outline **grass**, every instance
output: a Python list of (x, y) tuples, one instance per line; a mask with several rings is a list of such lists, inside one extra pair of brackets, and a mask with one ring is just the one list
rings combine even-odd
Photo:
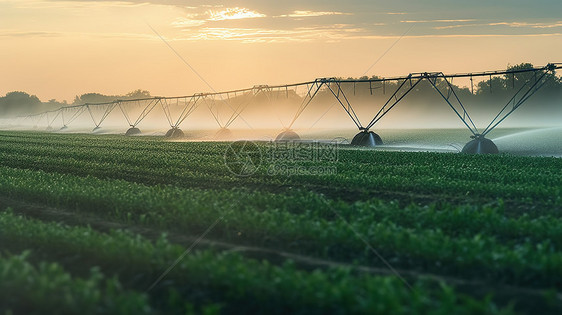
[[(240, 178), (228, 170), (224, 158), (230, 143), (165, 142), (160, 138), (0, 132), (0, 205), (14, 209), (0, 214), (2, 261), (13, 259), (30, 270), (32, 277), (64, 277), (93, 283), (99, 298), (93, 305), (117, 300), (115, 307), (130, 305), (149, 312), (217, 312), (228, 313), (251, 312), (362, 313), (366, 312), (421, 313), (482, 313), (542, 311), (555, 313), (562, 309), (562, 300), (556, 293), (562, 286), (561, 217), (562, 160), (551, 157), (475, 156), (442, 153), (369, 151), (337, 147), (337, 158), (317, 159), (263, 155), (255, 175)], [(145, 288), (219, 217), (217, 225), (207, 234), (206, 241), (189, 253), (162, 283), (146, 294)], [(271, 165), (303, 170), (330, 166), (336, 173), (300, 175), (270, 174)], [(413, 291), (391, 272), (378, 255), (382, 255), (413, 287)], [(266, 143), (259, 143), (260, 151), (280, 150)], [(37, 299), (31, 310), (41, 310), (46, 302)], [(59, 271), (50, 276), (43, 266), (52, 265)], [(20, 310), (21, 304), (9, 304), (5, 309)], [(314, 154), (334, 153), (328, 146)], [(67, 301), (52, 301), (62, 309)], [(107, 280), (120, 290), (107, 289)], [(22, 283), (12, 282), (11, 286), (21, 289)], [(102, 274), (90, 274), (92, 267)]]

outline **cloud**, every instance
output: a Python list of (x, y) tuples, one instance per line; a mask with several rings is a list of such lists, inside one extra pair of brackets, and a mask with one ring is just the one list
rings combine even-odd
[(518, 22), (503, 22), (481, 23), (463, 24), (459, 24), (443, 26), (439, 26), (433, 27), (433, 29), (440, 30), (445, 29), (462, 28), (466, 27), (489, 26), (506, 26), (514, 28), (525, 28), (545, 29), (558, 27), (562, 27), (562, 21), (551, 23), (540, 23)]
[(301, 10), (297, 10), (287, 16), (292, 17), (311, 17), (335, 15), (351, 15), (351, 13), (338, 12), (330, 11), (313, 11)]
[(76, 32), (58, 32), (36, 31), (34, 30), (26, 31), (0, 30), (0, 38), (5, 38), (9, 37), (14, 38), (40, 38), (63, 37), (69, 38), (76, 37), (84, 37), (107, 38), (123, 40), (155, 40), (160, 38), (150, 34), (136, 33), (115, 32), (111, 33), (95, 32), (86, 33)]
[(438, 19), (434, 20), (403, 20), (399, 22), (406, 23), (442, 23), (461, 22), (468, 22), (477, 21), (474, 19)]
[(505, 37), (555, 37), (562, 36), (562, 33), (542, 33), (538, 34), (454, 34), (434, 35), (430, 35), (408, 36), (403, 37), (405, 38), (482, 38)]
[(559, 22), (551, 24), (543, 24), (531, 26), (534, 28), (547, 28), (562, 27), (562, 21), (560, 22)]
[(182, 40), (217, 40), (240, 41), (245, 43), (282, 42), (302, 42), (319, 40), (320, 39), (332, 42), (351, 38), (355, 38), (368, 34), (365, 29), (354, 27), (348, 24), (335, 24), (328, 27), (317, 26), (288, 29), (245, 28), (233, 28), (205, 27), (196, 31), (187, 30), (182, 37), (175, 39)]
[(517, 22), (499, 22), (486, 24), (492, 26), (496, 26), (500, 25), (512, 27), (521, 27), (542, 28), (547, 28), (562, 27), (562, 21), (557, 21), (559, 22), (549, 23), (539, 23)]
[(201, 26), (205, 24), (206, 23), (206, 19), (201, 17), (201, 14), (191, 13), (183, 17), (180, 17), (175, 20), (171, 23), (173, 27), (182, 28), (188, 28)]
[(279, 17), (289, 17), (293, 18), (314, 17), (325, 16), (342, 15), (352, 15), (352, 13), (339, 12), (335, 11), (318, 11), (300, 10), (296, 10), (289, 14), (276, 16)]
[(20, 38), (27, 37), (53, 37), (60, 36), (63, 34), (55, 32), (35, 31), (20, 31), (0, 30), (0, 37), (16, 37), (14, 38), (22, 37)]
[(208, 21), (236, 20), (241, 19), (257, 18), (266, 17), (266, 15), (246, 8), (241, 8), (236, 7), (232, 8), (228, 8), (221, 10), (210, 10), (206, 13), (209, 15)]
[(44, 0), (23, 0), (13, 1), (8, 1), (14, 4), (16, 8), (29, 9), (43, 9), (48, 8), (63, 9), (86, 8), (95, 8), (118, 7), (134, 7), (145, 6), (149, 4), (148, 2), (120, 1), (100, 1), (86, 0), (82, 1), (60, 0), (52, 0), (48, 1)]
[(449, 29), (465, 27), (470, 27), (486, 25), (488, 24), (459, 24), (455, 25), (439, 26), (433, 27), (433, 29), (438, 30)]
[[(402, 37), (399, 35), (381, 35), (373, 34), (366, 29), (353, 26), (349, 24), (337, 24), (330, 27), (324, 27), (320, 26), (289, 29), (242, 28), (233, 28), (205, 27), (194, 32), (190, 31), (186, 29), (183, 35), (172, 40), (186, 40), (190, 41), (207, 40), (215, 40), (238, 41), (245, 43), (271, 43), (294, 42), (309, 42), (322, 40), (328, 42), (338, 42), (346, 40), (363, 39), (397, 39)], [(544, 33), (540, 34), (436, 34), (414, 35), (403, 36), (403, 38), (475, 38), (498, 37), (537, 37), (562, 36), (562, 33)]]
[[(222, 6), (213, 6), (205, 5), (198, 8), (194, 7), (188, 8), (186, 9), (193, 11), (193, 10), (201, 12), (195, 14), (194, 12), (188, 13), (183, 16), (178, 18), (171, 23), (175, 28), (193, 28), (202, 26), (209, 22), (213, 22), (231, 20), (238, 20), (259, 18), (266, 17), (266, 15), (249, 9), (236, 7), (232, 8), (222, 8)], [(214, 8), (203, 12), (200, 11), (202, 9)]]

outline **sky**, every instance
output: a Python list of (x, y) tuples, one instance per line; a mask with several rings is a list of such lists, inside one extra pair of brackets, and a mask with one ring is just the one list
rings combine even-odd
[(446, 0), (352, 0), (274, 1), (266, 0), (178, 1), (174, 0), (128, 1), (0, 0), (0, 96), (12, 91), (25, 91), (45, 101), (52, 99), (72, 101), (76, 95), (92, 92), (115, 95), (124, 94), (137, 89), (145, 89), (158, 96), (172, 96), (249, 87), (260, 84), (282, 84), (306, 81), (320, 77), (401, 76), (412, 72), (437, 71), (448, 73), (504, 69), (509, 65), (525, 62), (541, 65), (551, 62), (562, 62), (562, 0), (482, 0), (468, 1)]

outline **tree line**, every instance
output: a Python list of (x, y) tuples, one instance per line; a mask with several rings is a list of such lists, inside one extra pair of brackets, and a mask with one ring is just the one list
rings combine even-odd
[[(128, 99), (147, 98), (152, 96), (149, 91), (139, 89), (123, 95), (106, 95), (99, 93), (88, 93), (77, 96), (70, 105), (65, 101), (60, 102), (54, 99), (43, 102), (36, 96), (20, 91), (10, 92), (0, 98), (0, 116), (13, 116), (31, 114), (56, 109), (62, 106), (109, 102), (120, 99)], [(474, 101), (482, 106), (512, 95), (528, 81), (534, 80), (535, 76), (540, 77), (541, 72), (523, 72), (518, 73), (493, 76), (478, 82), (471, 87), (461, 87), (452, 83), (452, 87), (459, 96), (465, 99)], [(365, 84), (359, 84), (353, 87), (353, 95), (364, 96), (373, 96), (382, 98), (389, 97), (401, 82), (389, 81), (384, 83), (379, 82), (373, 85)], [(546, 76), (546, 82), (539, 98), (547, 99), (562, 97), (562, 79), (554, 73), (548, 72)], [(424, 103), (434, 102), (438, 96), (431, 85), (423, 80), (416, 88), (415, 95), (417, 102)], [(508, 71), (530, 69), (534, 66), (528, 62), (506, 67)], [(446, 83), (440, 79), (436, 84), (441, 88), (446, 89)], [(382, 79), (382, 77), (374, 76), (370, 77), (364, 76), (359, 78), (364, 80), (371, 79)]]
[(79, 105), (87, 103), (95, 103), (110, 102), (116, 100), (147, 98), (152, 97), (149, 91), (139, 89), (123, 95), (106, 95), (99, 93), (86, 93), (75, 97), (74, 101), (70, 104), (66, 101), (58, 101), (53, 99), (43, 102), (35, 95), (31, 95), (27, 92), (19, 91), (8, 92), (5, 96), (0, 97), (0, 115), (5, 116), (14, 116), (32, 114), (57, 109), (64, 106), (75, 105)]

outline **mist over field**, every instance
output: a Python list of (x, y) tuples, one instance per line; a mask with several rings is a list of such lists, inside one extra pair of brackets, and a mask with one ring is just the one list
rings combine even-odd
[[(294, 116), (306, 100), (309, 85), (301, 85), (294, 87), (282, 87), (260, 91), (254, 95), (244, 92), (219, 95), (199, 100), (183, 124), (185, 129), (210, 129), (225, 126), (240, 129), (265, 129), (286, 128), (294, 120), (292, 128), (303, 129), (323, 128), (340, 129), (354, 128), (354, 124), (336, 98), (325, 87), (318, 92), (299, 117)], [(464, 126), (455, 113), (427, 80), (423, 80), (394, 107), (375, 127), (388, 129), (431, 128), (455, 128)], [(474, 82), (467, 86), (465, 81), (452, 85), (477, 127), (485, 127), (506, 104), (509, 111), (511, 97), (527, 82), (532, 80), (532, 74), (523, 73), (514, 75), (494, 76), (493, 80), (477, 77)], [(562, 85), (560, 77), (549, 74), (544, 87), (531, 97), (503, 123), (501, 127), (533, 127), (559, 125), (562, 112)], [(110, 102), (115, 100), (148, 99), (153, 97), (149, 91), (136, 90), (125, 95), (114, 96), (91, 93), (76, 96), (72, 104), (63, 103), (53, 100), (42, 102), (36, 97), (23, 92), (11, 92), (0, 99), (0, 111), (4, 117), (26, 116), (76, 105)], [(342, 92), (362, 124), (366, 125), (388, 100), (392, 98), (401, 81), (340, 83)], [(107, 128), (127, 127), (126, 116), (134, 122), (148, 105), (151, 112), (138, 124), (146, 129), (166, 128), (167, 123), (163, 103), (150, 108), (151, 99), (137, 102), (125, 102), (110, 112), (103, 124)], [(24, 125), (62, 127), (63, 117), (53, 117), (57, 114), (52, 112), (50, 117), (38, 115), (14, 122)], [(81, 129), (92, 125), (87, 120), (101, 118), (108, 106), (91, 106), (88, 112), (81, 113), (71, 127)], [(171, 100), (166, 105), (173, 121), (185, 109), (187, 99)], [(516, 70), (534, 67), (529, 63), (510, 67), (506, 70)], [(64, 114), (71, 117), (77, 109), (69, 108)], [(375, 76), (371, 79), (380, 79)]]
[[(151, 95), (149, 91), (137, 90), (124, 95), (106, 95), (91, 93), (76, 96), (71, 105), (53, 100), (42, 102), (36, 97), (23, 92), (12, 92), (0, 99), (0, 108), (5, 116), (3, 128), (70, 133), (123, 134), (131, 127), (139, 128), (141, 135), (163, 136), (174, 127), (180, 128), (188, 141), (209, 141), (242, 139), (261, 140), (274, 140), (282, 130), (292, 129), (303, 139), (324, 141), (341, 137), (349, 142), (358, 132), (357, 127), (349, 115), (357, 116), (359, 126), (367, 126), (387, 101), (387, 110), (397, 98), (392, 96), (395, 91), (400, 98), (406, 88), (398, 89), (404, 80), (361, 82), (350, 78), (335, 85), (330, 82), (332, 91), (325, 85), (316, 91), (314, 85), (306, 84), (294, 86), (266, 87), (240, 92), (209, 95), (204, 97), (190, 96), (174, 99), (159, 99)], [(385, 144), (379, 149), (392, 150), (411, 150), (457, 152), (468, 140), (470, 134), (461, 120), (439, 93), (451, 93), (442, 78), (438, 82), (439, 92), (424, 78), (370, 129), (382, 136)], [(547, 72), (544, 86), (508, 117), (489, 136), (496, 140), (501, 152), (528, 155), (560, 156), (562, 152), (561, 132), (562, 122), (562, 85), (560, 77)], [(511, 98), (533, 81), (533, 73), (517, 73), (475, 78), (472, 82), (463, 77), (455, 82), (449, 78), (455, 93), (450, 95), (454, 107), (462, 115), (461, 107), (453, 99), (458, 97), (478, 130), (483, 131), (502, 110), (504, 114), (512, 108)], [(508, 67), (508, 71), (533, 68), (530, 63)], [(343, 96), (338, 99), (333, 93)], [(315, 96), (310, 100), (308, 93)], [(405, 87), (413, 83), (405, 82)], [(370, 79), (381, 79), (375, 76)]]

